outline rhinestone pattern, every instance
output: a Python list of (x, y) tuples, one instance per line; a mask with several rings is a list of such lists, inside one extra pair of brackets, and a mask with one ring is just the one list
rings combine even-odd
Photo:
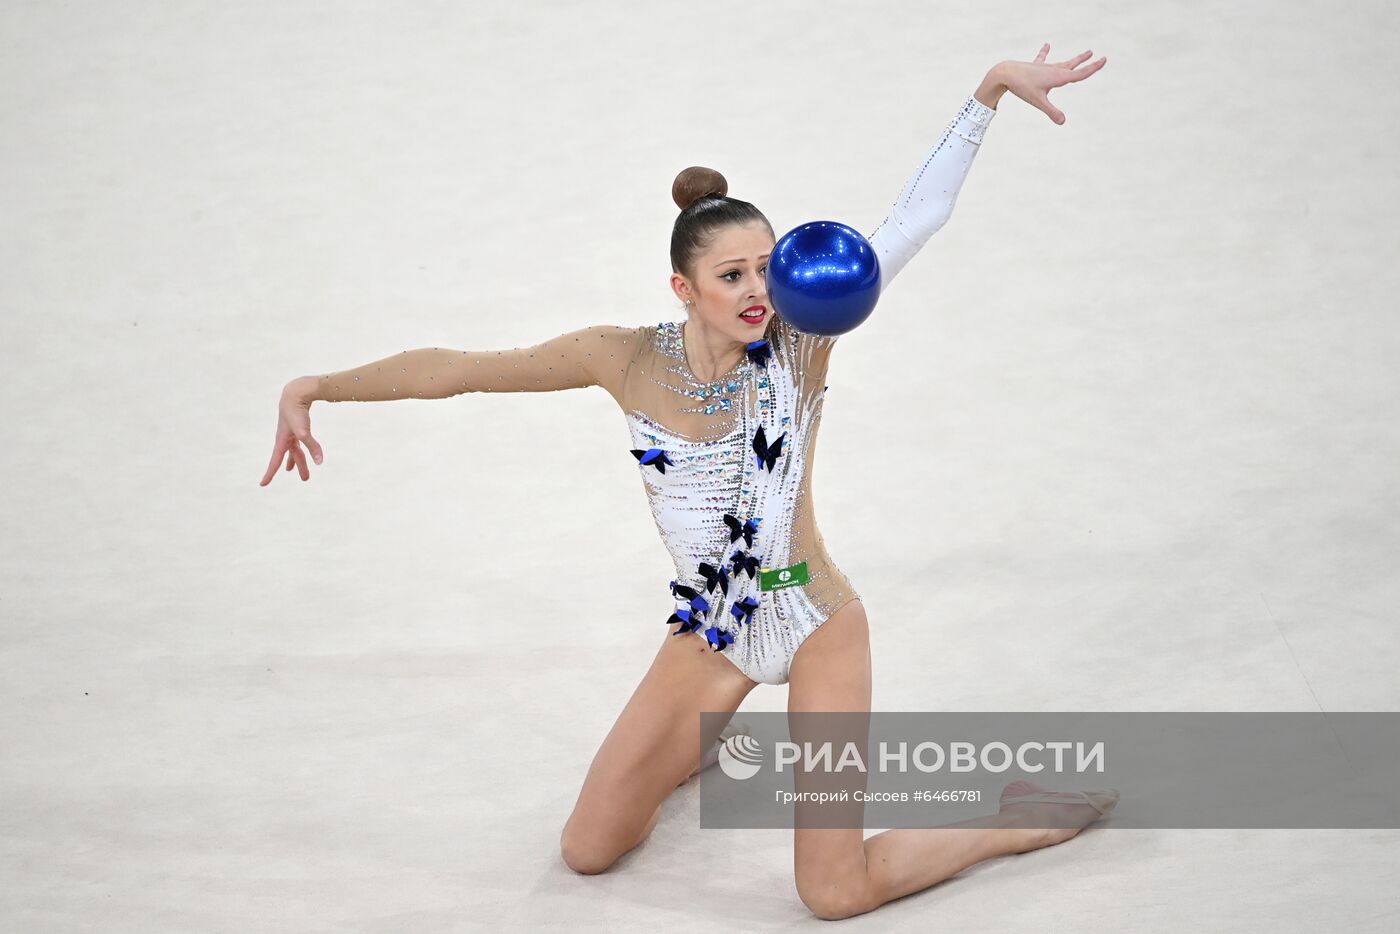
[[(688, 367), (680, 321), (637, 327), (599, 325), (564, 334), (531, 347), (479, 352), (426, 347), (319, 377), (315, 399), (335, 402), (443, 398), (467, 392), (534, 392), (603, 386), (622, 408), (632, 440), (626, 459), (638, 470), (661, 537), (676, 566), (671, 587), (678, 635), (699, 634), (756, 682), (784, 683), (796, 650), (831, 614), (859, 595), (828, 555), (812, 511), (812, 467), (834, 338), (801, 334), (776, 316), (769, 321), (766, 349), (751, 344), (744, 358), (715, 381), (699, 381)], [(970, 97), (906, 183), (885, 219), (869, 239), (880, 260), (882, 293), (933, 233), (946, 223), (994, 111)], [(804, 584), (766, 592), (759, 588), (759, 568), (784, 568), (805, 561), (810, 579)], [(762, 467), (754, 446), (760, 426), (765, 453)]]
[[(810, 509), (812, 455), (825, 393), (826, 362), (836, 338), (802, 335), (775, 318), (767, 331), (772, 353), (762, 367), (746, 356), (729, 374), (709, 384), (694, 378), (685, 362), (682, 322), (666, 322), (641, 330), (639, 346), (652, 337), (651, 364), (637, 368), (651, 372), (650, 383), (671, 395), (676, 411), (708, 416), (714, 427), (691, 436), (677, 432), (654, 414), (666, 404), (653, 397), (650, 406), (625, 411), (635, 449), (663, 449), (674, 466), (641, 474), (656, 525), (676, 567), (674, 581), (704, 595), (709, 608), (699, 626), (680, 625), (677, 634), (692, 632), (705, 637), (753, 681), (784, 684), (796, 647), (841, 605), (860, 596), (826, 553)], [(734, 571), (726, 594), (716, 583), (708, 591), (701, 564), (732, 566), (736, 556), (757, 556), (759, 568), (780, 568), (806, 561), (810, 578), (807, 584), (770, 591), (760, 590), (758, 574)], [(785, 437), (771, 470), (761, 466), (752, 445), (760, 426), (769, 440)], [(725, 519), (757, 528), (750, 546)], [(675, 611), (694, 610), (691, 599), (677, 595)], [(713, 408), (693, 404), (703, 391)]]

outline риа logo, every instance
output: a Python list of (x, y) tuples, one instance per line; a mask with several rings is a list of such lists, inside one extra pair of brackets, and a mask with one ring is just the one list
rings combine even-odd
[(748, 779), (758, 772), (764, 757), (761, 744), (751, 736), (746, 734), (738, 734), (725, 739), (719, 753), (719, 763), (723, 772), (731, 779), (740, 780)]

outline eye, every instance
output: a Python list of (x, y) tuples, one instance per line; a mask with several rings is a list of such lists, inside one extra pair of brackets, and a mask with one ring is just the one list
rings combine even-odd
[[(721, 277), (721, 278), (728, 282), (736, 281), (728, 277), (740, 275), (739, 270), (732, 270)], [(766, 276), (766, 271), (767, 267), (766, 264), (760, 268), (760, 272)]]

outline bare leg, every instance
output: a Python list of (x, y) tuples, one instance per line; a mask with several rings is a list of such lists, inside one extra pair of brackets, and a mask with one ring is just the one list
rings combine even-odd
[(579, 873), (600, 873), (644, 840), (654, 828), (663, 802), (679, 784), (683, 784), (697, 763), (701, 746), (700, 713), (705, 710), (732, 713), (757, 683), (746, 677), (727, 659), (718, 657), (699, 634), (670, 635), (668, 631), (649, 669), (601, 745), (589, 769), (573, 811), (561, 834), (561, 853), (566, 864)]
[(698, 775), (705, 769), (718, 764), (720, 751), (727, 737), (742, 733), (747, 733), (747, 726), (741, 723), (736, 724), (731, 721), (720, 728), (721, 732), (714, 743), (707, 747), (700, 760), (682, 785)]
[[(1072, 837), (1080, 828), (1037, 829), (1034, 824), (1082, 822), (1081, 827), (1099, 816), (1088, 804), (1019, 804), (1003, 807), (999, 813), (932, 828), (891, 829), (865, 840), (863, 828), (802, 827), (802, 807), (799, 803), (795, 842), (794, 865), (798, 893), (806, 905), (821, 919), (839, 919), (867, 912), (885, 903), (926, 888), (984, 860), (1049, 845)], [(818, 711), (870, 712), (871, 682), (867, 618), (861, 601), (854, 601), (841, 608), (804, 642), (795, 656), (790, 673), (789, 712)], [(803, 773), (797, 773), (800, 792)]]

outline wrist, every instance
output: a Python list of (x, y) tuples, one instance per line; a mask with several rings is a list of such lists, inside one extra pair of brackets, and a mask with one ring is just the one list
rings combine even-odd
[(318, 391), (320, 383), (320, 378), (316, 376), (304, 376), (293, 380), (286, 384), (283, 390), (283, 396), (304, 404), (308, 404), (318, 399)]
[(1008, 88), (1004, 80), (1004, 63), (998, 63), (989, 70), (973, 96), (978, 102), (992, 109), (996, 109), (998, 101)]

